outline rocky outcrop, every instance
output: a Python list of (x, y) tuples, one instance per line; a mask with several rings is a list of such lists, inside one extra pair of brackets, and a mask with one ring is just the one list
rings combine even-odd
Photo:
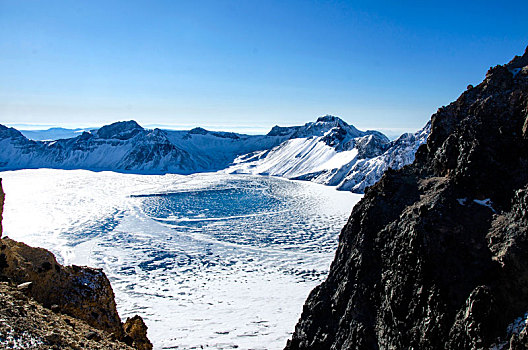
[(525, 314), (528, 306), (528, 66), (517, 67), (528, 57), (526, 53), (511, 65), (492, 67), (480, 85), (471, 87), (449, 106), (441, 108), (431, 117), (431, 131), (426, 144), (418, 149), (414, 163), (397, 171), (389, 169), (378, 183), (368, 189), (341, 232), (338, 249), (327, 279), (310, 293), (287, 349), (490, 349), (518, 349), (527, 347)]
[(117, 338), (122, 338), (124, 334), (119, 316), (117, 312), (114, 296), (110, 283), (102, 270), (85, 267), (73, 266), (63, 266), (58, 264), (53, 254), (45, 249), (31, 247), (23, 243), (17, 242), (8, 238), (1, 238), (0, 243), (0, 255), (3, 262), (0, 268), (0, 275), (15, 284), (31, 282), (27, 295), (49, 308), (56, 304), (61, 312), (85, 321), (93, 327), (114, 333)]
[(93, 132), (94, 136), (103, 139), (108, 139), (127, 140), (132, 138), (138, 134), (145, 131), (137, 122), (131, 120), (129, 121), (124, 121), (113, 123), (109, 125), (106, 125), (97, 130)]
[(125, 341), (128, 344), (139, 350), (152, 350), (152, 345), (147, 337), (147, 327), (144, 322), (140, 316), (136, 315), (136, 316), (127, 319), (124, 325), (124, 330), (126, 334)]
[(2, 223), (3, 215), (3, 211), (5, 199), (5, 194), (3, 190), (2, 183), (2, 179), (0, 179), (0, 237), (2, 237), (3, 229)]
[[(140, 316), (136, 316), (124, 327), (118, 314), (112, 288), (108, 279), (101, 269), (77, 266), (61, 266), (52, 253), (42, 248), (34, 248), (4, 236), (0, 241), (0, 281), (9, 283), (4, 287), (9, 291), (9, 285), (14, 286), (26, 296), (34, 300), (46, 308), (58, 313), (70, 316), (85, 323), (88, 328), (92, 327), (96, 329), (112, 335), (112, 339), (124, 342), (140, 350), (148, 350), (153, 348), (146, 336), (147, 328)], [(23, 334), (17, 332), (13, 325), (7, 324), (7, 329), (14, 328), (10, 338), (23, 338)], [(43, 344), (61, 345), (61, 343), (46, 339)], [(3, 199), (3, 192), (0, 185), (0, 191)], [(0, 339), (4, 336), (0, 330)]]
[(82, 349), (105, 350), (133, 350), (133, 348), (123, 342), (117, 340), (114, 335), (97, 329), (76, 318), (56, 312), (44, 307), (33, 299), (28, 297), (21, 291), (6, 282), (0, 282), (0, 349), (30, 349), (34, 350), (65, 349), (78, 350)]

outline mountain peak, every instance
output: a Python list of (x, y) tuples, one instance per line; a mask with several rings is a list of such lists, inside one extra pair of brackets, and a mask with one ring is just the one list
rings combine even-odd
[(527, 46), (523, 55), (521, 56), (516, 56), (505, 66), (511, 70), (511, 69), (522, 68), (526, 66), (528, 66), (528, 46)]
[(196, 127), (187, 132), (189, 133), (187, 134), (194, 134), (205, 135), (209, 133), (209, 131), (201, 127)]
[(338, 124), (341, 123), (346, 125), (348, 124), (341, 119), (341, 118), (331, 115), (326, 115), (319, 117), (316, 121), (316, 122), (327, 123), (334, 123)]
[(135, 121), (131, 120), (129, 121), (122, 121), (113, 123), (102, 127), (96, 131), (96, 135), (100, 138), (109, 139), (115, 138), (116, 139), (126, 140), (131, 138), (140, 132), (145, 130)]
[(300, 128), (300, 126), (287, 127), (283, 127), (276, 125), (268, 132), (267, 136), (289, 136), (293, 134), (294, 132)]
[(363, 136), (370, 133), (367, 133), (358, 130), (354, 126), (350, 125), (340, 118), (329, 114), (317, 118), (316, 122), (310, 122), (300, 126), (282, 127), (275, 125), (267, 135), (270, 136), (286, 136), (290, 138), (294, 138), (319, 137), (327, 135), (329, 133), (333, 134), (338, 133), (343, 137), (348, 139)]
[[(311, 122), (306, 124), (298, 129), (292, 137), (300, 137), (323, 136), (330, 132), (338, 132), (344, 135), (348, 135), (347, 138), (353, 138), (365, 135), (365, 134), (354, 127), (355, 126), (350, 125), (338, 117), (330, 115), (325, 115), (318, 118), (315, 122)], [(334, 129), (340, 129), (338, 130), (332, 130)]]

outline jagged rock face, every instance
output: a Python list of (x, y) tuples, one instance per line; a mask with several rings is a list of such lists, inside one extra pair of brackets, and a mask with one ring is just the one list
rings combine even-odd
[(369, 159), (367, 155), (377, 155), (381, 150), (375, 143), (373, 148), (369, 147), (376, 139), (370, 140), (365, 146), (358, 144), (358, 153), (366, 157), (350, 165), (347, 173), (338, 185), (338, 190), (346, 190), (358, 193), (364, 193), (366, 188), (375, 184), (389, 168), (395, 169), (399, 169), (406, 165), (411, 164), (414, 160), (417, 149), (426, 142), (430, 131), (430, 122), (424, 128), (413, 134), (407, 133), (392, 141), (381, 149), (385, 149), (382, 153)]
[(75, 266), (63, 266), (58, 264), (53, 254), (43, 248), (34, 248), (4, 237), (0, 242), (0, 276), (16, 284), (32, 282), (28, 290), (28, 295), (47, 307), (58, 305), (61, 312), (85, 321), (93, 327), (113, 333), (120, 339), (124, 336), (120, 318), (117, 312), (112, 288), (105, 274), (99, 269)]
[(56, 312), (44, 307), (15, 287), (11, 286), (6, 282), (0, 282), (0, 339), (0, 348), (5, 349), (30, 349), (35, 350), (64, 349), (117, 350), (134, 350), (130, 346), (116, 339), (115, 335), (93, 328), (81, 320)]
[(3, 211), (5, 198), (5, 194), (3, 190), (2, 183), (2, 179), (0, 179), (0, 237), (2, 237), (3, 229), (2, 223), (3, 217)]
[(414, 164), (397, 171), (389, 169), (379, 182), (367, 190), (363, 199), (354, 209), (340, 236), (339, 246), (327, 280), (313, 290), (305, 304), (301, 318), (286, 349), (488, 349), (495, 343), (513, 350), (527, 345), (525, 331), (508, 335), (506, 327), (528, 310), (528, 132), (528, 66), (519, 70), (506, 66), (499, 66), (490, 70), (483, 83), (463, 93), (457, 101), (438, 111), (431, 119), (431, 132), (426, 145), (419, 148)]
[(137, 315), (131, 318), (128, 318), (124, 324), (124, 330), (127, 336), (126, 336), (125, 340), (129, 342), (135, 349), (142, 350), (152, 350), (153, 346), (147, 337), (147, 327), (141, 317)]
[(385, 139), (377, 137), (377, 135), (368, 135), (358, 139), (356, 142), (356, 146), (358, 150), (358, 158), (373, 158), (378, 156), (384, 152), (388, 147), (388, 141), (385, 137)]

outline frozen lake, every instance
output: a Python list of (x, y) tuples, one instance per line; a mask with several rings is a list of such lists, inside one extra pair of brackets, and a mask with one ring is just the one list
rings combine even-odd
[(123, 319), (137, 313), (143, 317), (149, 328), (148, 334), (156, 349), (282, 349), (294, 328), (309, 291), (323, 279), (333, 258), (339, 232), (361, 195), (337, 191), (333, 188), (317, 184), (266, 177), (209, 173), (186, 176), (176, 175), (155, 176), (69, 170), (38, 169), (0, 172), (6, 194), (4, 217), (4, 235), (31, 245), (44, 247), (54, 252), (62, 263), (102, 267), (112, 282), (120, 315)]

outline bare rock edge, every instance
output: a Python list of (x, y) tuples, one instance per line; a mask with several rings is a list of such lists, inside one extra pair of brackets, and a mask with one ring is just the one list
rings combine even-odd
[[(141, 350), (149, 350), (153, 348), (146, 335), (147, 328), (140, 316), (131, 317), (123, 324), (117, 312), (113, 290), (107, 277), (101, 269), (77, 266), (61, 266), (52, 253), (42, 248), (34, 248), (6, 237), (1, 237), (0, 243), (0, 344), (10, 347), (38, 349), (42, 348), (79, 349), (124, 349), (133, 348)], [(4, 194), (0, 180), (0, 226), (3, 212)]]
[(508, 65), (491, 67), (482, 83), (475, 87), (471, 86), (453, 103), (440, 109), (431, 117), (431, 132), (426, 144), (419, 148), (414, 163), (397, 171), (389, 169), (378, 183), (368, 189), (364, 197), (355, 207), (340, 235), (338, 248), (327, 279), (312, 291), (306, 302), (300, 319), (285, 349), (528, 349), (525, 314), (528, 310), (528, 49), (522, 57), (516, 56)]

